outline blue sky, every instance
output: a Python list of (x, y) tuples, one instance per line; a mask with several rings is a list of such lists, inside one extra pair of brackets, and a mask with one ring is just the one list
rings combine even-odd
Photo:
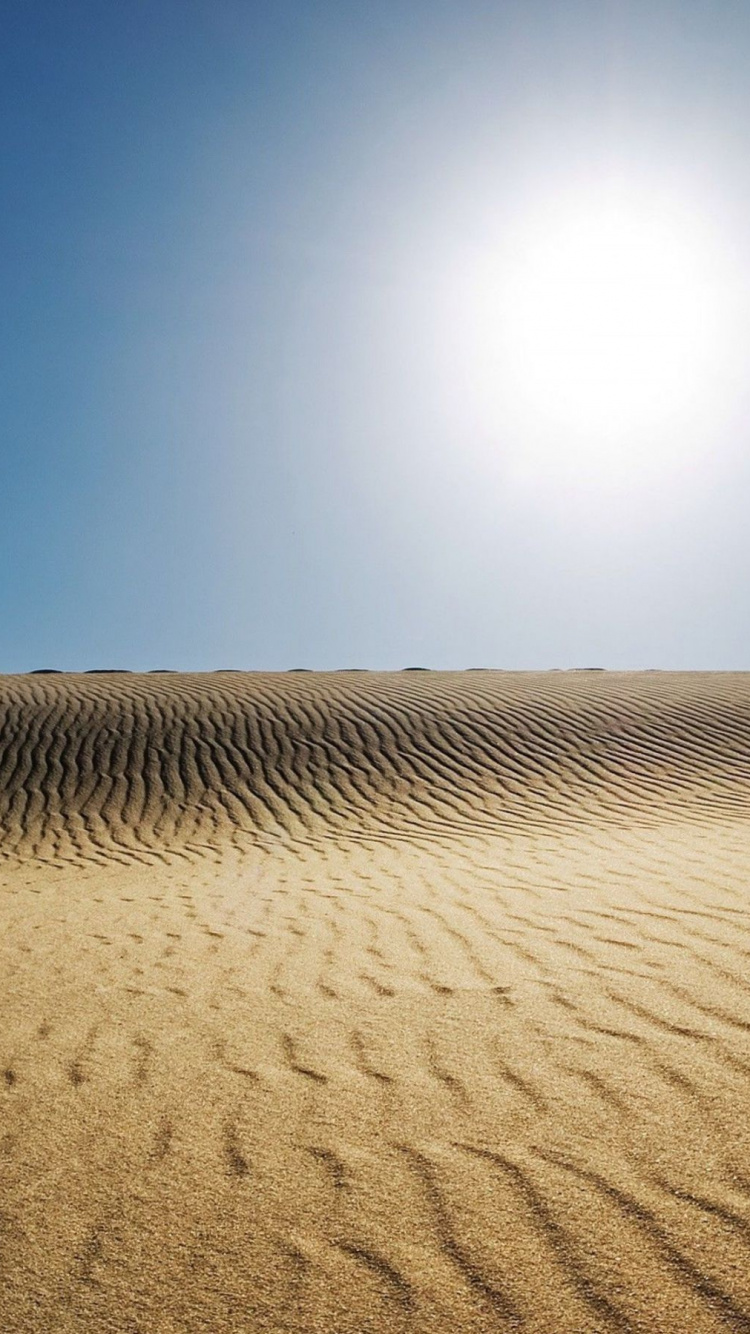
[(750, 270), (750, 12), (743, 3), (523, 3), (246, 0), (34, 3), (5, 0), (0, 37), (0, 263), (2, 450), (0, 458), (0, 670), (175, 667), (187, 670), (429, 666), (750, 668), (750, 471), (743, 355), (737, 354), (732, 413), (718, 415), (710, 438), (666, 467), (602, 486), (601, 466), (518, 482), (508, 465), (509, 421), (482, 410), (473, 372), (477, 344), (464, 305), (452, 306), (466, 256), (502, 243), (511, 214), (580, 178), (662, 182), (710, 221), (739, 292)]

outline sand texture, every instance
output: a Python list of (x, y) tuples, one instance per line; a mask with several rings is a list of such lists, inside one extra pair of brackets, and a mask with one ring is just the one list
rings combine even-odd
[(417, 1334), (750, 1331), (750, 676), (742, 674), (355, 673), (71, 674), (0, 677), (0, 1104), (0, 1328), (4, 1334), (44, 1331), (108, 1334)]

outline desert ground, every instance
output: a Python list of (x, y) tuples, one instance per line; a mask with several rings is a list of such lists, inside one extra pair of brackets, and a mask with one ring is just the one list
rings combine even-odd
[(281, 1334), (431, 1334), (750, 1331), (750, 674), (407, 672), (383, 673), (34, 674), (0, 677), (0, 991), (0, 1325), (4, 1334)]

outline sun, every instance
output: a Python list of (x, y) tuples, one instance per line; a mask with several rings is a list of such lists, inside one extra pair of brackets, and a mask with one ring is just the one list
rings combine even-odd
[(509, 227), (496, 251), (472, 276), (469, 304), (462, 323), (484, 408), (510, 460), (550, 472), (618, 480), (652, 472), (654, 463), (685, 459), (685, 451), (720, 410), (732, 353), (731, 284), (721, 247), (696, 210), (652, 190), (611, 186), (573, 190), (539, 201)]
[(690, 400), (699, 377), (711, 361), (713, 345), (710, 292), (706, 291), (706, 275), (693, 246), (661, 220), (613, 204), (583, 207), (579, 205), (530, 236), (504, 291), (507, 303), (502, 317), (506, 376), (524, 411), (582, 435), (598, 432), (649, 430), (667, 425)]

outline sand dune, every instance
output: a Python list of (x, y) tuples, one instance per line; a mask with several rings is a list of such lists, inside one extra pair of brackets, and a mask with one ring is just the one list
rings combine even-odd
[(750, 1331), (750, 918), (750, 677), (742, 674), (415, 673), (39, 675), (0, 678), (1, 975), (0, 1144), (1, 1327), (5, 1331), (228, 1332), (669, 1331)]

